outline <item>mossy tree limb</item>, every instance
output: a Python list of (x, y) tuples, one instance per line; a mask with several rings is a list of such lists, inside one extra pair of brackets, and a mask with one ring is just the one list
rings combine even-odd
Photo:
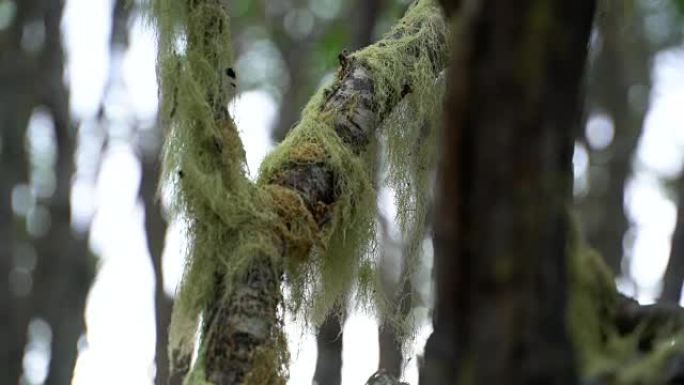
[[(256, 184), (245, 178), (244, 150), (226, 108), (232, 84), (227, 16), (223, 3), (217, 0), (188, 0), (179, 6), (168, 0), (154, 0), (151, 11), (159, 28), (160, 53), (159, 68), (163, 122), (169, 128), (164, 154), (165, 176), (176, 193), (174, 212), (186, 221), (190, 240), (188, 264), (174, 310), (170, 342), (171, 356), (181, 375), (189, 371), (186, 384), (284, 384), (288, 356), (282, 332), (282, 307), (302, 314), (309, 323), (320, 324), (327, 314), (350, 296), (353, 286), (380, 311), (387, 310), (386, 302), (372, 293), (375, 277), (369, 252), (374, 237), (375, 195), (373, 186), (376, 152), (375, 136), (379, 128), (402, 100), (412, 105), (413, 116), (402, 116), (401, 124), (387, 125), (388, 135), (419, 136), (406, 131), (421, 129), (423, 122), (433, 116), (440, 95), (434, 81), (446, 63), (446, 27), (439, 8), (430, 0), (419, 0), (383, 40), (354, 54), (340, 56), (341, 66), (335, 83), (315, 95), (303, 112), (300, 123), (263, 163)], [(199, 356), (192, 369), (189, 363), (201, 314), (202, 320)], [(415, 156), (411, 160), (401, 159), (412, 169), (417, 169), (422, 158)], [(290, 293), (285, 300), (280, 291), (284, 279)]]

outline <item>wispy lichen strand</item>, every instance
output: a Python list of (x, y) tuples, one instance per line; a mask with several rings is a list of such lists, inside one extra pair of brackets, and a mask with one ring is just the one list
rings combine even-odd
[[(377, 128), (387, 119), (384, 132), (420, 130), (433, 114), (439, 96), (433, 82), (446, 63), (445, 25), (438, 7), (429, 0), (419, 0), (381, 42), (351, 55), (342, 56), (337, 80), (314, 96), (302, 114), (301, 122), (263, 164), (256, 184), (245, 178), (244, 150), (226, 106), (232, 95), (233, 84), (228, 16), (219, 0), (154, 0), (148, 5), (159, 35), (159, 74), (162, 124), (168, 129), (164, 151), (164, 179), (175, 194), (173, 213), (186, 222), (189, 242), (187, 265), (174, 308), (170, 345), (171, 355), (182, 371), (188, 370), (199, 320), (202, 315), (200, 355), (186, 382), (224, 384), (283, 384), (288, 357), (282, 334), (279, 307), (283, 305), (316, 325), (334, 308), (347, 300), (353, 287), (359, 288), (363, 301), (381, 311), (389, 309), (385, 300), (372, 293), (376, 280), (372, 256), (374, 235), (375, 201), (374, 181)], [(402, 121), (388, 118), (402, 99), (412, 106), (413, 115), (401, 115)], [(425, 161), (414, 155), (406, 167), (395, 164), (393, 169), (411, 172)], [(287, 303), (283, 303), (280, 285), (283, 277), (291, 291)], [(404, 140), (389, 141), (398, 153), (406, 153)], [(415, 194), (417, 190), (404, 184), (397, 188), (406, 195)], [(405, 132), (395, 138), (419, 138), (422, 134)]]

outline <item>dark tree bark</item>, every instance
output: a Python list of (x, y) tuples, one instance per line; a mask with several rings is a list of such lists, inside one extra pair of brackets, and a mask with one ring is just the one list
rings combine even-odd
[[(395, 314), (399, 314), (400, 320), (408, 317), (413, 305), (414, 291), (413, 285), (408, 273), (409, 267), (405, 257), (408, 253), (403, 250), (394, 255), (389, 250), (392, 240), (388, 232), (386, 218), (380, 218), (380, 225), (382, 237), (383, 253), (380, 261), (381, 267), (381, 289), (386, 297), (391, 299)], [(390, 375), (395, 378), (400, 378), (402, 373), (403, 355), (400, 333), (392, 323), (382, 319), (378, 329), (379, 357), (378, 370)], [(396, 265), (402, 265), (398, 280), (391, 277), (390, 270), (397, 267)]]
[(354, 36), (351, 48), (355, 50), (365, 47), (373, 41), (373, 33), (384, 4), (385, 0), (358, 0), (353, 10), (353, 16), (357, 22), (355, 22)]
[(672, 238), (670, 255), (663, 282), (663, 289), (659, 299), (660, 303), (679, 304), (681, 295), (682, 285), (684, 282), (684, 179), (680, 175), (679, 185), (677, 189), (679, 200), (678, 202), (676, 226)]
[[(400, 378), (402, 374), (402, 366), (404, 359), (402, 348), (400, 341), (400, 334), (393, 325), (383, 322), (378, 329), (379, 357), (378, 370), (383, 371), (395, 378)], [(408, 316), (411, 309), (411, 300), (413, 288), (409, 279), (400, 279), (400, 286), (394, 285), (397, 290), (391, 297), (394, 301), (394, 305), (399, 309), (399, 312), (404, 318)]]
[(341, 385), (342, 354), (343, 344), (342, 324), (340, 314), (330, 314), (319, 328), (316, 336), (317, 348), (318, 352), (314, 377), (314, 384), (323, 385)]
[(580, 120), (580, 86), (594, 10), (593, 0), (574, 1), (550, 0), (502, 1), (465, 1), (460, 12), (462, 29), (455, 58), (450, 69), (441, 162), (439, 173), (434, 227), (435, 267), (437, 296), (433, 332), (426, 345), (421, 385), (439, 385), (465, 382), (477, 384), (576, 384), (576, 376), (572, 350), (566, 334), (565, 316), (569, 222), (566, 205), (571, 202), (573, 135)]
[(157, 198), (157, 175), (159, 175), (158, 158), (155, 153), (153, 156), (143, 157), (142, 162), (142, 178), (140, 192), (145, 208), (145, 226), (147, 242), (155, 278), (155, 311), (156, 329), (155, 362), (156, 368), (155, 385), (181, 385), (179, 379), (169, 379), (168, 341), (168, 331), (173, 301), (165, 292), (162, 262), (162, 258), (167, 227), (161, 211), (161, 207)]
[[(18, 293), (14, 288), (12, 277), (18, 273), (15, 258), (17, 250), (28, 243), (23, 229), (25, 220), (14, 215), (12, 207), (12, 189), (19, 184), (27, 183), (28, 179), (24, 149), (24, 134), (28, 113), (21, 115), (26, 107), (21, 97), (15, 97), (15, 88), (2, 86), (0, 90), (0, 137), (2, 141), (0, 147), (0, 309), (5, 309), (0, 316), (0, 349), (0, 383), (16, 384), (22, 372), (22, 359), (26, 342), (27, 328), (30, 317), (29, 310), (30, 298), (25, 294)], [(11, 54), (2, 47), (0, 51), (0, 67), (4, 67), (8, 64), (2, 54)], [(9, 85), (7, 73), (4, 69), (0, 71), (0, 83)]]
[(49, 203), (52, 225), (46, 237), (37, 243), (39, 258), (37, 267), (35, 295), (36, 315), (44, 317), (52, 329), (52, 351), (48, 376), (45, 384), (56, 385), (67, 385), (71, 383), (72, 374), (78, 354), (77, 345), (79, 339), (85, 331), (84, 313), (86, 300), (94, 274), (94, 258), (88, 250), (87, 238), (82, 234), (76, 234), (71, 227), (71, 209), (70, 202), (71, 180), (74, 170), (75, 136), (68, 122), (60, 122), (56, 121), (58, 147), (57, 174), (57, 188)]
[(590, 106), (606, 114), (612, 119), (614, 127), (614, 138), (607, 149), (591, 151), (588, 195), (579, 201), (583, 224), (590, 245), (598, 249), (613, 272), (618, 275), (622, 272), (623, 238), (629, 227), (624, 205), (625, 193), (625, 184), (632, 171), (632, 161), (641, 133), (648, 106), (648, 101), (651, 85), (652, 51), (645, 35), (643, 15), (636, 1), (630, 0), (623, 2), (604, 1), (595, 23), (599, 34), (600, 49), (589, 73), (590, 77), (588, 92)]

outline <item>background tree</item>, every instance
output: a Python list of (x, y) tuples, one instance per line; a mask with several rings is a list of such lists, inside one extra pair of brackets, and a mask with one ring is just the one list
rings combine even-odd
[(571, 198), (571, 166), (573, 133), (580, 120), (580, 85), (594, 10), (593, 1), (568, 3), (559, 1), (528, 2), (466, 1), (460, 14), (462, 29), (458, 35), (455, 59), (450, 68), (446, 113), (434, 232), (437, 292), (433, 333), (428, 341), (421, 384), (443, 384), (465, 382), (480, 384), (572, 384), (578, 381), (565, 319), (566, 299), (568, 295), (566, 262), (568, 258), (570, 223), (566, 208)]
[[(144, 43), (147, 27), (141, 27), (138, 2), (66, 0), (65, 20), (61, 22), (62, 2), (0, 0), (0, 158), (0, 214), (0, 283), (10, 290), (0, 292), (2, 311), (0, 338), (11, 341), (2, 348), (4, 382), (69, 382), (78, 349), (77, 384), (131, 382), (151, 378), (152, 326), (157, 330), (156, 383), (166, 383), (166, 332), (171, 302), (165, 291), (174, 286), (173, 260), (162, 260), (166, 224), (154, 195), (160, 132), (154, 122), (155, 111), (139, 112), (154, 93), (142, 74), (153, 69), (154, 45)], [(648, 173), (663, 192), (679, 171), (664, 171), (649, 162), (642, 147), (659, 124), (646, 119), (646, 108), (656, 114), (676, 79), (662, 80), (665, 56), (677, 56), (671, 48), (681, 41), (679, 1), (639, 1), (600, 3), (593, 28), (587, 77), (587, 125), (576, 125), (576, 202), (590, 242), (602, 249), (613, 270), (622, 269), (621, 288), (645, 301), (657, 294), (657, 282), (640, 282), (644, 223), (633, 210), (634, 200), (624, 202), (626, 182), (636, 192)], [(360, 194), (369, 214), (373, 193), (392, 183), (398, 215), (381, 216), (375, 225), (383, 234), (370, 243), (374, 254), (347, 253), (338, 261), (363, 261), (329, 266), (328, 271), (344, 271), (359, 279), (353, 284), (329, 274), (321, 285), (333, 290), (317, 290), (308, 277), (326, 276), (320, 244), (311, 245), (310, 262), (281, 266), (286, 284), (304, 283), (303, 293), (341, 293), (332, 313), (316, 305), (316, 297), (287, 293), (280, 303), (296, 308), (293, 298), (304, 298), (299, 312), (278, 310), (275, 317), (297, 313), (297, 320), (330, 326), (319, 333), (319, 369), (314, 378), (327, 384), (340, 382), (342, 332), (346, 316), (357, 318), (358, 297), (347, 289), (360, 284), (360, 293), (375, 293), (375, 301), (362, 298), (361, 304), (376, 303), (380, 351), (379, 369), (370, 383), (394, 383), (406, 362), (416, 362), (410, 350), (404, 359), (398, 342), (411, 333), (410, 321), (424, 311), (427, 280), (416, 265), (431, 266), (428, 244), (420, 260), (413, 250), (424, 233), (426, 220), (406, 213), (428, 212), (430, 172), (436, 127), (419, 118), (423, 113), (437, 118), (440, 102), (408, 83), (394, 86), (388, 99), (401, 98), (372, 130), (380, 134), (379, 147), (368, 146), (364, 154), (385, 154), (369, 171), (369, 194)], [(254, 130), (242, 110), (258, 96), (261, 101), (259, 116), (267, 116), (272, 103), (279, 110), (273, 137), (279, 141), (296, 123), (307, 97), (318, 87), (344, 76), (330, 71), (339, 59), (343, 70), (360, 57), (372, 57), (351, 53), (381, 36), (405, 12), (409, 0), (342, 2), (338, 0), (272, 2), (239, 0), (228, 2), (236, 51), (232, 76), (220, 78), (229, 92), (198, 93), (235, 111), (243, 135)], [(641, 306), (617, 293), (611, 277), (576, 235), (574, 239), (568, 293), (577, 375), (592, 383), (658, 383), (678, 380), (676, 360), (666, 358), (679, 351), (679, 309), (664, 302), (676, 303), (681, 285), (678, 228), (674, 236), (660, 305)], [(95, 261), (88, 245), (102, 255), (102, 268), (88, 304), (89, 338), (83, 338), (82, 305), (90, 283), (84, 280)], [(325, 216), (322, 205), (314, 207), (319, 229), (341, 228), (336, 215)], [(175, 258), (183, 221), (172, 222), (168, 257)], [(290, 179), (272, 184), (304, 187), (300, 182), (314, 167), (297, 174), (286, 165)], [(444, 2), (450, 16), (467, 20), (459, 2)], [(117, 338), (104, 344), (102, 325), (116, 324)], [(315, 144), (294, 153), (316, 163)], [(83, 105), (83, 77), (89, 77), (90, 106)], [(193, 178), (193, 170), (181, 167), (173, 178)], [(455, 47), (468, 47), (469, 36), (454, 36)], [(88, 67), (74, 46), (88, 46)], [(632, 235), (637, 232), (637, 261), (621, 257), (632, 258)], [(384, 64), (415, 56), (410, 49), (408, 55), (394, 54)], [(66, 31), (64, 55), (58, 46), (60, 30)], [(334, 186), (347, 171), (332, 170)], [(277, 212), (277, 218), (304, 218), (294, 213)], [(680, 200), (677, 186), (667, 191), (674, 201)], [(301, 365), (296, 364), (292, 381), (299, 382)], [(248, 221), (234, 226), (244, 233), (251, 227)], [(660, 249), (654, 246), (649, 255), (655, 264)], [(344, 350), (356, 351), (359, 341), (352, 341)], [(118, 362), (118, 372), (100, 362)], [(350, 336), (359, 331), (356, 323), (349, 323)], [(343, 363), (346, 373), (353, 370), (354, 361)], [(611, 131), (600, 144), (595, 134)], [(582, 154), (588, 155), (589, 166), (584, 173)], [(141, 63), (141, 46), (150, 59)], [(305, 113), (301, 122), (318, 121)], [(278, 150), (292, 148), (289, 138)], [(99, 48), (97, 34), (106, 35)], [(307, 253), (286, 249), (288, 255)], [(395, 33), (389, 41), (404, 40)], [(417, 83), (439, 86), (431, 80)], [(328, 342), (331, 354), (322, 354)], [(71, 103), (65, 95), (73, 88)], [(151, 319), (153, 302), (157, 321)], [(168, 193), (177, 187), (163, 186)]]
[[(588, 171), (589, 189), (587, 196), (580, 199), (582, 219), (589, 243), (600, 251), (610, 268), (618, 275), (622, 272), (621, 263), (623, 256), (623, 238), (629, 227), (625, 209), (625, 185), (632, 172), (632, 163), (646, 115), (651, 86), (652, 48), (644, 32), (644, 17), (638, 1), (620, 2), (602, 1), (596, 19), (597, 49), (589, 71), (588, 92), (588, 104), (596, 118), (593, 125), (590, 115), (585, 137), (591, 149), (590, 166)], [(613, 130), (612, 139), (607, 144), (601, 142), (601, 135), (612, 135), (599, 130)], [(604, 127), (595, 126), (603, 123)]]
[[(3, 335), (2, 381), (9, 384), (16, 383), (22, 374), (22, 359), (30, 338), (46, 340), (52, 352), (46, 384), (66, 384), (70, 382), (77, 355), (77, 343), (84, 330), (83, 314), (86, 296), (93, 276), (93, 262), (83, 234), (77, 234), (72, 228), (70, 206), (71, 177), (74, 171), (75, 130), (69, 115), (68, 91), (63, 82), (63, 54), (59, 31), (63, 2), (22, 1), (10, 13), (10, 25), (0, 32), (0, 77), (2, 85), (0, 107), (2, 140), (2, 233), (7, 239), (2, 239), (2, 307), (9, 322), (3, 322), (2, 331)], [(54, 147), (25, 146), (34, 137), (26, 135), (29, 119), (38, 119), (42, 137), (54, 143)], [(27, 153), (23, 150), (27, 147), (32, 149)]]

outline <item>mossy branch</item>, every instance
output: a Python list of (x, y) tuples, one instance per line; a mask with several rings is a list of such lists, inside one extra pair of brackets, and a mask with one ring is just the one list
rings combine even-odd
[[(235, 126), (226, 109), (234, 84), (228, 30), (228, 17), (220, 0), (188, 0), (174, 4), (169, 0), (153, 0), (150, 8), (159, 32), (159, 73), (163, 124), (169, 129), (164, 153), (165, 178), (176, 194), (174, 213), (186, 222), (189, 241), (188, 264), (174, 309), (170, 344), (171, 356), (180, 375), (190, 371), (186, 384), (284, 384), (288, 357), (282, 330), (281, 307), (296, 311), (313, 324), (321, 322), (330, 310), (345, 302), (355, 286), (361, 294), (360, 304), (371, 304), (379, 311), (388, 311), (389, 305), (372, 290), (376, 280), (371, 251), (374, 238), (375, 200), (374, 182), (377, 152), (376, 133), (381, 126), (387, 131), (390, 157), (403, 165), (393, 164), (389, 183), (395, 182), (402, 207), (415, 209), (415, 218), (423, 218), (426, 205), (421, 196), (427, 187), (427, 175), (434, 157), (431, 151), (415, 150), (416, 137), (428, 146), (436, 136), (424, 132), (425, 122), (436, 117), (442, 90), (433, 83), (446, 63), (446, 26), (438, 6), (431, 0), (418, 0), (383, 40), (354, 54), (341, 54), (337, 81), (316, 94), (304, 110), (300, 123), (263, 163), (257, 183), (250, 182), (245, 175), (244, 151)], [(199, 356), (192, 369), (190, 363), (200, 316), (202, 320)], [(421, 220), (410, 220), (407, 214), (401, 221), (408, 234), (420, 233)], [(285, 302), (280, 288), (284, 278), (290, 295)], [(405, 108), (395, 111), (402, 100)]]

